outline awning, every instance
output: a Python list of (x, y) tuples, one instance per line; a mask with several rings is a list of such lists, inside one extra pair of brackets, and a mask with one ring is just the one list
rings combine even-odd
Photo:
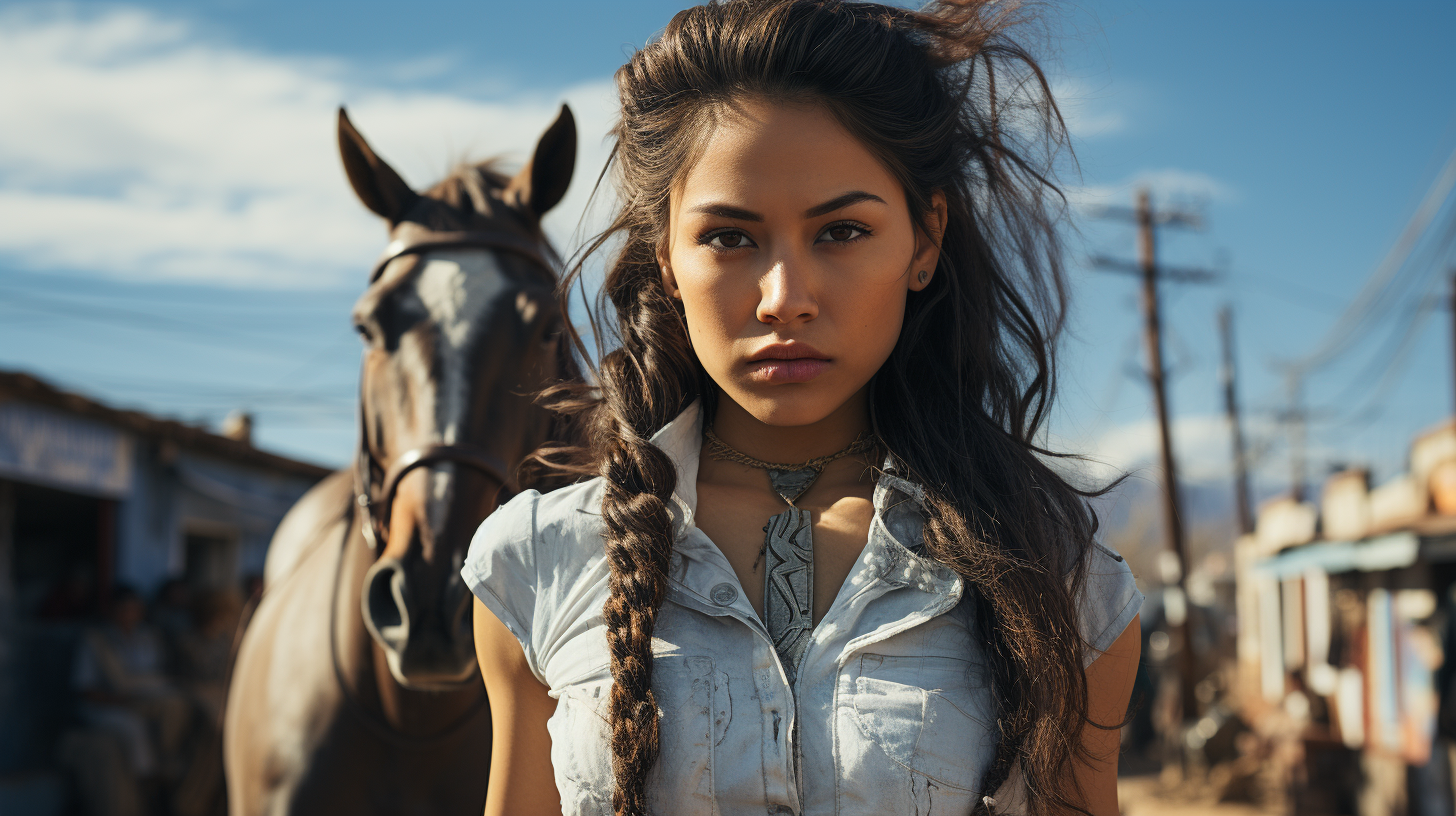
[(1252, 569), (1254, 576), (1281, 579), (1299, 576), (1312, 567), (1331, 574), (1354, 571), (1370, 572), (1396, 569), (1409, 566), (1416, 561), (1420, 550), (1420, 538), (1412, 532), (1400, 532), (1357, 541), (1329, 541), (1294, 547), (1255, 564)]

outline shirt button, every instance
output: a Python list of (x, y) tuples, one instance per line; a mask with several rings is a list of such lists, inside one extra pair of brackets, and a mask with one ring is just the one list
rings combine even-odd
[(767, 812), (773, 816), (794, 816), (794, 812), (792, 808), (786, 805), (776, 805), (770, 807)]
[(719, 583), (712, 588), (710, 592), (710, 596), (713, 602), (721, 606), (730, 606), (735, 602), (738, 596), (738, 591), (735, 587), (728, 583)]

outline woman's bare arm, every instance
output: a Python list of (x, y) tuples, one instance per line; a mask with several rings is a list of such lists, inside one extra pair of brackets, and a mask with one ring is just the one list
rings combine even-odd
[(493, 740), (485, 816), (556, 816), (561, 813), (560, 797), (555, 783), (550, 754), (551, 744), (546, 722), (555, 710), (556, 702), (528, 667), (521, 645), (499, 620), (477, 599), (474, 604), (474, 637), (477, 656), (488, 694), (493, 726)]
[[(1091, 722), (1106, 725), (1120, 724), (1125, 718), (1140, 656), (1140, 616), (1135, 616), (1120, 636), (1086, 670), (1088, 697), (1088, 715)], [(1084, 806), (1095, 816), (1118, 816), (1117, 771), (1121, 728), (1106, 729), (1085, 725), (1082, 734), (1082, 741), (1090, 756), (1089, 762), (1073, 760), (1073, 774), (1084, 797)]]

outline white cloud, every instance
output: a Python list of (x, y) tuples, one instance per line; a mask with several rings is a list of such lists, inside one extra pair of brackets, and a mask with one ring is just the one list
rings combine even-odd
[[(0, 84), (0, 257), (31, 270), (69, 269), (133, 280), (179, 280), (239, 286), (308, 287), (348, 284), (362, 274), (384, 241), (380, 224), (355, 201), (341, 172), (334, 139), (334, 108), (344, 102), (367, 139), (417, 187), (428, 186), (455, 160), (500, 155), (521, 163), (564, 99), (572, 105), (580, 132), (578, 169), (566, 201), (548, 216), (546, 227), (559, 249), (568, 250), (602, 221), (598, 210), (586, 230), (577, 230), (590, 189), (607, 155), (603, 139), (615, 109), (615, 91), (608, 78), (567, 88), (482, 99), (451, 93), (401, 90), (375, 78), (386, 76), (397, 82), (441, 70), (451, 58), (364, 69), (339, 60), (284, 57), (212, 40), (184, 22), (133, 6), (88, 12), (76, 6), (35, 5), (0, 11), (0, 75), (13, 79)], [(1122, 131), (1127, 121), (1079, 80), (1062, 77), (1053, 86), (1074, 137), (1087, 138)], [(1158, 191), (1212, 190), (1221, 197), (1227, 188), (1200, 174), (1155, 170), (1117, 187), (1075, 190), (1076, 201), (1126, 199), (1124, 188), (1148, 179)]]
[(242, 286), (290, 287), (332, 286), (361, 276), (385, 239), (381, 226), (354, 198), (341, 171), (334, 139), (334, 108), (342, 102), (376, 149), (420, 189), (439, 178), (452, 160), (502, 155), (520, 164), (564, 100), (573, 106), (581, 139), (576, 175), (566, 201), (547, 218), (548, 233), (565, 248), (606, 154), (601, 142), (615, 105), (614, 91), (607, 80), (489, 102), (450, 94), (405, 91), (353, 81), (347, 65), (336, 61), (286, 58), (203, 40), (190, 26), (135, 7), (88, 14), (71, 9), (31, 7), (0, 12), (0, 77), (0, 91), (0, 254), (32, 269), (73, 269), (134, 280), (184, 280)]
[(1135, 190), (1145, 187), (1150, 190), (1154, 203), (1190, 205), (1195, 208), (1210, 203), (1230, 203), (1238, 201), (1238, 194), (1231, 186), (1206, 173), (1175, 168), (1142, 170), (1117, 183), (1076, 187), (1067, 189), (1068, 197), (1074, 205), (1084, 208), (1109, 205), (1126, 206), (1130, 204)]
[[(1205, 415), (1180, 418), (1174, 421), (1173, 442), (1179, 465), (1180, 476), (1191, 481), (1207, 481), (1228, 475), (1229, 445), (1226, 420), (1222, 417)], [(1160, 439), (1156, 421), (1152, 419), (1110, 429), (1096, 441), (1092, 457), (1108, 469), (1108, 474), (1159, 467)]]
[(1127, 119), (1123, 112), (1108, 108), (1104, 99), (1097, 98), (1087, 84), (1081, 80), (1068, 77), (1059, 77), (1051, 82), (1053, 94), (1070, 134), (1077, 139), (1091, 138), (1123, 132), (1127, 126)]
[[(1108, 429), (1089, 441), (1061, 438), (1051, 440), (1054, 449), (1084, 454), (1086, 461), (1072, 468), (1094, 483), (1105, 483), (1125, 473), (1139, 473), (1146, 478), (1156, 478), (1161, 469), (1160, 457), (1161, 443), (1156, 420), (1150, 418)], [(1173, 445), (1180, 479), (1189, 483), (1226, 483), (1232, 476), (1232, 444), (1225, 416), (1214, 414), (1185, 416), (1175, 419), (1173, 425)], [(1254, 451), (1246, 450), (1255, 478), (1265, 484), (1280, 483), (1287, 478), (1282, 459), (1256, 456)], [(1247, 449), (1251, 440), (1273, 438), (1280, 429), (1267, 422), (1250, 423), (1246, 420), (1244, 431)]]

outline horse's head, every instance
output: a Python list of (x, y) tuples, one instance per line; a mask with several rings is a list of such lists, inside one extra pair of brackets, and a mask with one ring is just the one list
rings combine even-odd
[(474, 664), (468, 592), (459, 573), (473, 530), (496, 505), (501, 489), (513, 490), (515, 466), (550, 434), (550, 416), (533, 402), (533, 394), (571, 365), (553, 293), (556, 281), (539, 218), (563, 197), (573, 172), (577, 139), (571, 112), (564, 108), (540, 140), (532, 159), (515, 178), (499, 175), (487, 165), (461, 167), (426, 193), (416, 193), (375, 153), (340, 110), (339, 139), (344, 166), (354, 191), (368, 208), (388, 221), (391, 240), (352, 316), (366, 347), (361, 375), (361, 433), (356, 482), (363, 526), (376, 558), (364, 581), (362, 604), (365, 625), (386, 656), (394, 678), (411, 689), (446, 689), (471, 681)]

